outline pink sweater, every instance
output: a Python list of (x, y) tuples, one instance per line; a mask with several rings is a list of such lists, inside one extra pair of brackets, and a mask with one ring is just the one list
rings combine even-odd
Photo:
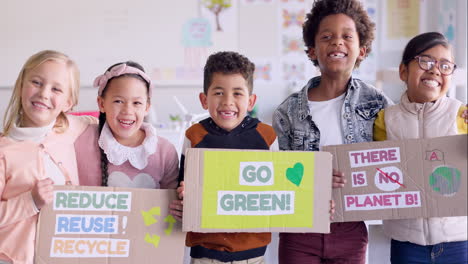
[[(178, 167), (178, 160), (177, 153), (173, 145), (167, 140), (161, 137), (158, 137), (157, 147), (156, 152), (148, 157), (148, 165), (141, 170), (135, 168), (127, 161), (120, 165), (108, 164), (109, 184), (111, 180), (120, 182), (120, 187), (124, 186), (129, 187), (141, 187), (144, 180), (147, 184), (148, 179), (155, 183), (155, 188), (168, 189), (173, 189), (177, 187)], [(75, 148), (78, 161), (78, 172), (81, 185), (90, 186), (101, 186), (102, 178), (101, 167), (101, 158), (98, 144), (99, 134), (97, 125), (93, 125), (88, 127), (84, 133), (79, 137), (75, 144)]]
[(87, 117), (68, 116), (70, 126), (64, 133), (58, 134), (52, 131), (46, 137), (40, 144), (30, 141), (23, 141), (19, 142), (3, 136), (0, 137), (0, 260), (5, 260), (16, 264), (33, 263), (37, 219), (38, 215), (35, 211), (31, 194), (31, 190), (36, 182), (41, 179), (47, 178), (43, 162), (43, 156), (45, 152), (49, 154), (53, 160), (62, 165), (68, 173), (73, 184), (78, 184), (77, 166), (73, 142), (93, 120)]

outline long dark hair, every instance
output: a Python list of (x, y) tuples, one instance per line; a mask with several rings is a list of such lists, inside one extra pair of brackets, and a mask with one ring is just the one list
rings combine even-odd
[[(108, 170), (108, 166), (109, 162), (107, 156), (102, 148), (99, 148), (101, 156), (101, 169), (102, 181), (101, 186), (108, 186), (108, 179), (109, 175)], [(123, 74), (109, 79), (105, 87), (102, 92), (101, 97), (105, 97), (106, 91), (111, 81), (115, 79), (120, 77), (127, 76), (133, 77), (141, 80), (146, 83), (147, 89), (147, 94), (149, 95), (149, 83), (138, 74)], [(139, 64), (135, 62), (130, 61), (123, 62), (117, 63), (109, 67), (106, 71), (111, 71), (109, 70), (118, 65), (125, 64), (132, 67), (136, 68), (144, 72), (144, 68)], [(104, 125), (106, 121), (106, 115), (104, 112), (100, 112), (99, 117), (99, 136), (100, 136)], [(149, 96), (148, 98), (149, 101)]]

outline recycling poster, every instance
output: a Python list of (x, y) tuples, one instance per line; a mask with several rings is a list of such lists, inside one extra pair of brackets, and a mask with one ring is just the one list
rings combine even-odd
[(106, 187), (65, 186), (54, 186), (54, 202), (41, 209), (37, 230), (35, 263), (61, 263), (66, 264), (93, 263), (183, 263), (185, 234), (181, 232), (181, 225), (169, 213), (168, 205), (176, 196), (175, 190), (138, 189)]
[(327, 146), (322, 149), (333, 153), (333, 167), (343, 172), (347, 181), (344, 187), (333, 190), (333, 198), (336, 203), (334, 220), (338, 222), (366, 220), (403, 219), (411, 218), (432, 217), (467, 216), (467, 134), (426, 139), (412, 139), (397, 141), (387, 141), (362, 143), (332, 146)]
[(331, 192), (331, 166), (332, 158), (329, 153), (321, 152), (299, 152), (279, 151), (206, 149), (190, 148), (185, 154), (185, 191), (183, 223), (183, 231), (208, 232), (311, 232), (329, 233), (329, 215)]

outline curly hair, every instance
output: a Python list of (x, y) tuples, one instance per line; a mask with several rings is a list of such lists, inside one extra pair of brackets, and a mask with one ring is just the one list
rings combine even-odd
[[(349, 17), (355, 22), (356, 28), (359, 38), (359, 46), (366, 48), (366, 57), (371, 51), (371, 46), (374, 39), (375, 24), (370, 19), (366, 11), (358, 0), (317, 0), (308, 14), (305, 22), (303, 26), (303, 38), (306, 48), (305, 52), (309, 54), (310, 48), (315, 48), (315, 38), (318, 32), (321, 20), (330, 15), (341, 14), (347, 15)], [(318, 66), (318, 60), (312, 60), (314, 65)], [(357, 59), (355, 67), (358, 67), (361, 61)]]
[(211, 55), (208, 58), (204, 68), (204, 79), (203, 90), (206, 95), (212, 82), (213, 75), (216, 73), (229, 74), (241, 74), (247, 82), (247, 86), (250, 94), (252, 93), (253, 89), (253, 77), (255, 66), (248, 58), (236, 52), (222, 51), (224, 52), (218, 52)]

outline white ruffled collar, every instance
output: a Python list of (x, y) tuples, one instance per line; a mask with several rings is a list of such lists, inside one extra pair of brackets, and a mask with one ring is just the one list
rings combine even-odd
[(148, 157), (156, 152), (157, 140), (156, 130), (148, 123), (142, 123), (141, 127), (145, 132), (145, 138), (142, 144), (136, 147), (130, 147), (120, 144), (114, 137), (107, 123), (105, 123), (98, 141), (99, 145), (106, 155), (109, 162), (115, 165), (120, 165), (128, 160), (133, 167), (140, 170), (144, 169), (148, 164)]

